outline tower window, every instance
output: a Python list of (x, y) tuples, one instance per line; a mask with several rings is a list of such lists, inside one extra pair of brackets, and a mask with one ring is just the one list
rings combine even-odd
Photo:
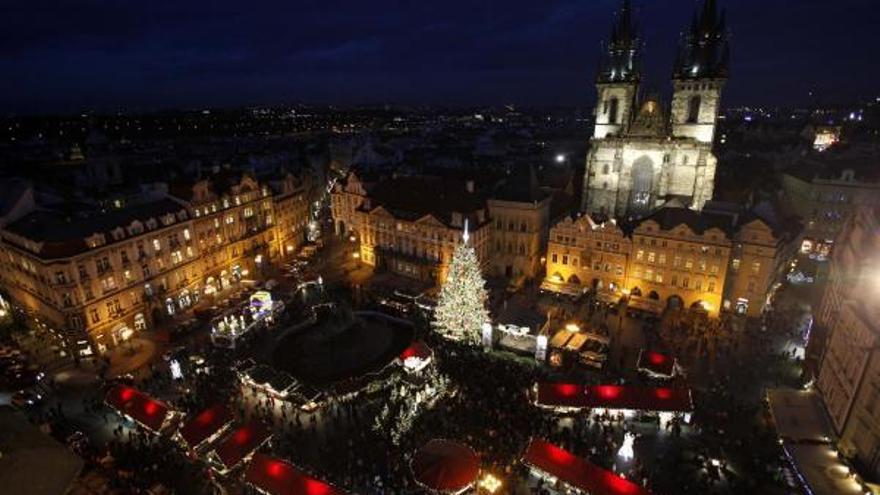
[(688, 107), (687, 122), (692, 124), (699, 122), (699, 115), (701, 104), (701, 98), (698, 94), (690, 98)]
[(616, 96), (610, 99), (610, 105), (608, 111), (608, 119), (609, 123), (614, 124), (618, 124), (619, 100)]

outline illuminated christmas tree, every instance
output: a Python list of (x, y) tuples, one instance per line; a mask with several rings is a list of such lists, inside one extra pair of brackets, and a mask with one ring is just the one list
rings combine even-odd
[(466, 221), (462, 241), (455, 249), (439, 299), (435, 314), (434, 326), (438, 332), (450, 339), (473, 343), (479, 342), (483, 323), (489, 322), (489, 315), (485, 305), (488, 296), (476, 253), (469, 241), (468, 226)]

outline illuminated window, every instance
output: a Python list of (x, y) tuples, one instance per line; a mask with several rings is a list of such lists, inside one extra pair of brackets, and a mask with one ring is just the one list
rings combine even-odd
[(752, 265), (752, 271), (755, 275), (756, 274), (760, 273), (761, 267), (761, 263), (759, 262), (754, 262)]
[(691, 270), (693, 267), (693, 262), (691, 259), (687, 259), (685, 263), (685, 268), (689, 270)]
[(664, 265), (666, 264), (666, 255), (664, 254), (660, 254), (659, 257), (659, 264)]
[(648, 262), (653, 263), (655, 262), (656, 258), (655, 251), (654, 253), (653, 251), (648, 253)]
[(152, 242), (154, 250), (157, 252), (161, 250), (161, 244), (159, 240), (160, 239), (154, 238)]
[(741, 260), (737, 258), (736, 258), (732, 260), (732, 268), (735, 272), (736, 271), (740, 268)]
[(188, 229), (184, 229), (183, 233), (184, 239), (188, 241), (191, 240), (191, 234), (189, 229), (187, 228)]
[(637, 250), (636, 260), (641, 261), (644, 259), (644, 252), (643, 250), (639, 250), (638, 252)]

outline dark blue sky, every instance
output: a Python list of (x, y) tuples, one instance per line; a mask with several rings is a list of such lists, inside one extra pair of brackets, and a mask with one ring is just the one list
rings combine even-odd
[[(601, 40), (608, 36), (611, 18), (620, 0), (527, 0), (317, 1), (291, 0), (274, 2), (210, 0), (145, 1), (87, 0), (63, 1), (7, 0), (0, 5), (0, 113), (158, 108), (296, 102), (350, 104), (398, 103), (455, 104), (587, 105), (594, 100), (593, 82)], [(880, 96), (876, 30), (880, 22), (876, 0), (719, 0), (727, 9), (732, 38), (733, 75), (725, 97), (728, 104), (808, 104), (808, 91), (814, 89), (821, 100), (830, 102)], [(647, 78), (657, 89), (666, 90), (679, 32), (688, 25), (697, 0), (634, 0), (645, 43)]]

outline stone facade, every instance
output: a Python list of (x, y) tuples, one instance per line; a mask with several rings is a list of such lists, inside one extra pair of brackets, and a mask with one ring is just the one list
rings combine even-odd
[(218, 191), (209, 180), (200, 181), (171, 196), (115, 211), (83, 213), (81, 218), (70, 219), (67, 213), (37, 210), (5, 225), (1, 233), (0, 258), (3, 268), (0, 285), (16, 306), (65, 336), (80, 355), (105, 352), (139, 332), (186, 311), (204, 297), (226, 290), (243, 277), (255, 276), (271, 260), (300, 246), (306, 221), (305, 188), (290, 176), (283, 181), (278, 194), (246, 175)]
[(660, 301), (672, 308), (700, 307), (714, 316), (725, 310), (753, 317), (759, 316), (766, 306), (766, 295), (784, 270), (795, 248), (790, 234), (773, 230), (767, 222), (753, 216), (743, 219), (713, 215), (676, 207), (666, 207), (646, 218), (622, 227), (612, 220), (599, 224), (588, 215), (563, 220), (551, 228), (546, 268), (547, 279), (544, 286), (567, 285), (570, 293), (572, 288), (615, 291), (620, 295), (630, 294)]
[(821, 360), (816, 384), (839, 438), (839, 451), (875, 476), (880, 475), (880, 383), (880, 309), (876, 303), (880, 295), (880, 257), (880, 209), (875, 206), (861, 209), (848, 224), (832, 257), (830, 279), (818, 317), (821, 324), (827, 327), (829, 334)]

